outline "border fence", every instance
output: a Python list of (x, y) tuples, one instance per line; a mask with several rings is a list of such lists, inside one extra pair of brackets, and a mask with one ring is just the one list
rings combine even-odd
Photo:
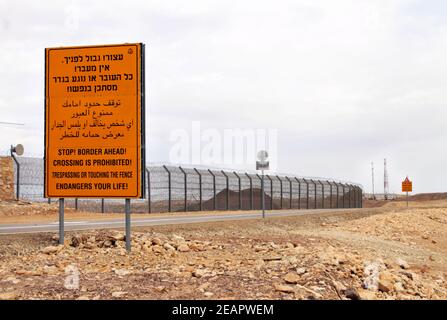
[[(262, 210), (261, 176), (254, 172), (243, 172), (201, 168), (179, 167), (168, 165), (147, 165), (146, 170), (146, 199), (132, 199), (131, 206), (132, 212), (141, 213), (236, 210)], [(264, 186), (265, 206), (266, 210), (287, 209), (362, 208), (363, 191), (361, 185), (339, 181), (282, 175), (264, 175)], [(40, 202), (47, 201), (51, 203), (52, 199), (43, 199), (44, 165), (42, 158), (18, 157), (20, 169), (19, 183), (20, 199)], [(97, 212), (124, 212), (124, 199), (92, 199), (65, 199), (66, 206), (81, 210)], [(17, 165), (14, 164), (15, 181), (17, 181)]]

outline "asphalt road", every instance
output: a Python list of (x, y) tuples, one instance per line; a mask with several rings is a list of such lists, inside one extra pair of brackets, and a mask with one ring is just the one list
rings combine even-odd
[[(192, 216), (186, 216), (182, 215), (174, 216), (147, 218), (137, 218), (138, 214), (132, 215), (131, 226), (134, 227), (150, 226), (175, 224), (198, 223), (220, 221), (242, 220), (249, 219), (262, 219), (262, 212), (255, 212), (253, 213), (240, 213), (213, 215), (199, 214)], [(50, 232), (58, 232), (58, 220), (51, 222), (28, 224), (6, 224), (0, 225), (0, 234), (14, 234), (27, 233)], [(124, 214), (122, 219), (99, 220), (79, 221), (65, 221), (65, 231), (101, 229), (113, 229), (124, 228), (125, 225)], [(266, 218), (273, 217), (277, 217), (296, 216), (310, 214), (318, 214), (332, 212), (359, 210), (362, 209), (348, 209), (317, 209), (288, 211), (284, 212), (279, 211), (266, 213)]]

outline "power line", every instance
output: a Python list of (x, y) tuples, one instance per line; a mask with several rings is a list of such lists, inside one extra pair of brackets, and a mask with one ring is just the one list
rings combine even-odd
[(0, 121), (0, 125), (24, 125), (24, 123), (7, 122), (6, 122)]

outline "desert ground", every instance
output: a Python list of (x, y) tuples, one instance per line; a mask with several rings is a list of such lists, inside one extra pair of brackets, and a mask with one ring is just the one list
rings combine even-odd
[[(364, 208), (310, 215), (226, 222), (218, 222), (134, 228), (132, 232), (132, 251), (129, 255), (125, 249), (123, 230), (102, 230), (75, 232), (67, 232), (65, 245), (59, 247), (57, 234), (49, 233), (6, 235), (0, 235), (0, 299), (271, 299), (447, 299), (447, 196), (442, 196), (412, 198), (407, 209), (405, 201), (365, 201)], [(57, 205), (1, 201), (0, 206), (0, 224), (56, 220)], [(110, 214), (93, 214), (67, 209), (67, 219), (104, 218), (122, 216)]]

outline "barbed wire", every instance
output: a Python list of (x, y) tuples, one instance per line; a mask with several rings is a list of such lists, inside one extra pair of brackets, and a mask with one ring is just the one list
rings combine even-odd
[[(148, 163), (146, 169), (146, 199), (132, 199), (133, 212), (195, 211), (200, 210), (240, 210), (261, 209), (261, 175), (255, 171), (242, 171), (200, 166), (195, 167), (191, 166), (154, 163)], [(308, 177), (280, 174), (267, 174), (264, 180), (265, 205), (267, 209), (348, 207), (361, 206), (362, 185), (358, 184), (323, 178)], [(40, 202), (47, 201), (44, 197), (44, 163), (43, 158), (27, 157), (17, 157), (20, 165), (20, 173), (19, 182), (21, 199)], [(67, 199), (66, 204), (82, 210), (108, 212), (120, 212), (124, 211), (123, 200), (111, 199)], [(14, 171), (16, 182), (17, 174), (16, 164)]]

